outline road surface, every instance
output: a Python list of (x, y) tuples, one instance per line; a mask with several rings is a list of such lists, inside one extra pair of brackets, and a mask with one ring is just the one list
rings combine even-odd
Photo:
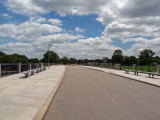
[(60, 87), (47, 112), (43, 120), (160, 120), (160, 88), (150, 85), (132, 80), (125, 78), (102, 72), (89, 69), (77, 66), (68, 66), (65, 76)]

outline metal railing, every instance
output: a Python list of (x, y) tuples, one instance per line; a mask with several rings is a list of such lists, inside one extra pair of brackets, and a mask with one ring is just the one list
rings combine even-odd
[[(26, 71), (30, 69), (34, 69), (39, 68), (41, 67), (41, 63), (26, 64), (21, 64), (21, 66), (20, 67), (21, 67), (20, 69), (19, 67), (19, 64), (6, 64), (2, 63), (0, 66), (1, 66), (0, 73), (1, 71), (0, 75), (1, 73), (0, 77), (4, 77), (7, 76), (19, 73), (19, 68), (21, 73), (22, 72), (25, 71)], [(43, 65), (44, 67), (48, 67), (48, 63), (44, 63)], [(51, 63), (50, 65), (52, 65)]]
[(2, 77), (15, 74), (18, 73), (18, 64), (1, 64), (1, 75)]

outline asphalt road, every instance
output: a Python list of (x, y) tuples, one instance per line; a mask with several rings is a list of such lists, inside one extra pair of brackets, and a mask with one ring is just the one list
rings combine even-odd
[(125, 78), (102, 72), (89, 69), (81, 67), (73, 66), (68, 66), (65, 76), (59, 89), (48, 110), (43, 120), (160, 120), (160, 88), (150, 85), (132, 80)]

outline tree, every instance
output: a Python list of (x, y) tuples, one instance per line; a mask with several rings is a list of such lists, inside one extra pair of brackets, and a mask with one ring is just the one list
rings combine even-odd
[(43, 57), (44, 56), (42, 60), (41, 61), (41, 62), (46, 63), (48, 63), (48, 54), (49, 56), (50, 61), (49, 59), (50, 63), (57, 63), (59, 59), (59, 58), (58, 54), (53, 51), (48, 51), (45, 53), (44, 53)]
[(69, 61), (70, 64), (76, 64), (77, 62), (78, 61), (74, 58), (70, 58)]
[(123, 59), (123, 64), (128, 64), (129, 65), (136, 64), (137, 61), (135, 56), (124, 56)]
[(118, 49), (119, 50), (115, 50), (112, 57), (112, 62), (115, 63), (122, 63), (123, 56), (122, 53), (123, 55), (122, 50)]
[(156, 53), (154, 52), (153, 51), (149, 49), (144, 49), (146, 50), (141, 51), (139, 57), (140, 66), (141, 65), (150, 65), (152, 62), (153, 55)]
[(69, 62), (68, 57), (65, 56), (61, 58), (60, 61), (61, 62), (64, 64), (67, 64)]
[(134, 56), (130, 56), (129, 59), (129, 64), (136, 64), (137, 62), (136, 57)]
[(158, 56), (152, 58), (152, 62), (154, 62), (158, 64), (160, 64), (160, 57)]
[(32, 63), (37, 63), (41, 62), (37, 59), (39, 58), (33, 58), (29, 59), (29, 62)]
[(129, 58), (131, 57), (127, 56), (124, 56), (123, 59), (123, 64), (125, 64), (129, 65), (130, 63)]
[(4, 60), (3, 63), (29, 63), (29, 62), (28, 58), (24, 55), (14, 54), (10, 55), (5, 55), (4, 58), (5, 62)]
[(5, 63), (5, 60), (6, 54), (0, 51), (0, 63)]

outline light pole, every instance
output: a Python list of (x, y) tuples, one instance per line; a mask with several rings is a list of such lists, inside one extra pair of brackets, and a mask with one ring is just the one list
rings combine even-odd
[(50, 48), (52, 45), (53, 44), (48, 44), (49, 48), (48, 49), (48, 68), (50, 64)]

